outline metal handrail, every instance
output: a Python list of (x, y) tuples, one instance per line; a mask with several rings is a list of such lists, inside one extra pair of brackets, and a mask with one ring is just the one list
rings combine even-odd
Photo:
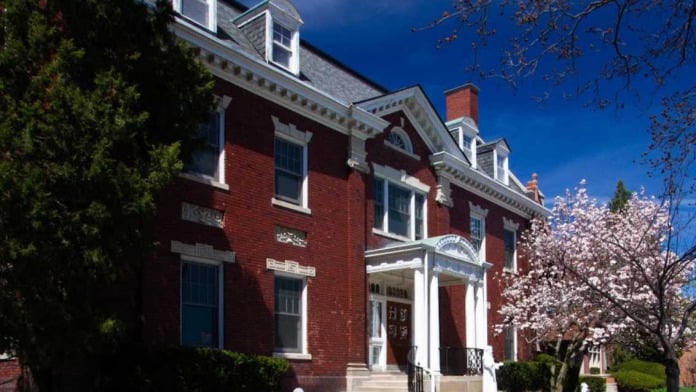
[(407, 358), (407, 368), (408, 392), (423, 392), (423, 380), (424, 368), (415, 362), (417, 346), (411, 346)]
[(449, 375), (483, 375), (483, 349), (463, 347), (459, 346), (446, 346), (440, 348), (440, 361), (442, 374)]

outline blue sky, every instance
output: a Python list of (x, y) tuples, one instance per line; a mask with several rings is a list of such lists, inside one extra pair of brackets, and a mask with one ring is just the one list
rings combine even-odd
[[(391, 90), (417, 84), (421, 85), (443, 118), (445, 114), (443, 91), (472, 81), (480, 87), (480, 132), (485, 141), (504, 136), (511, 145), (510, 168), (525, 183), (535, 171), (548, 201), (586, 179), (589, 193), (601, 200), (608, 200), (613, 194), (617, 180), (622, 179), (629, 189), (636, 191), (643, 185), (652, 194), (660, 193), (660, 181), (648, 177), (648, 166), (638, 163), (650, 143), (648, 114), (660, 109), (650, 96), (643, 97), (638, 105), (628, 104), (626, 109), (618, 110), (614, 108), (599, 110), (585, 108), (582, 100), (566, 100), (552, 99), (540, 105), (532, 98), (542, 94), (534, 80), (527, 80), (517, 92), (501, 82), (494, 80), (482, 80), (465, 72), (465, 62), (472, 54), (469, 41), (462, 39), (438, 49), (437, 39), (453, 28), (452, 24), (420, 32), (411, 32), (411, 28), (425, 25), (451, 6), (451, 0), (294, 0), (295, 5), (305, 21), (300, 31), (303, 38), (355, 70)], [(482, 60), (497, 60), (499, 47), (490, 46), (482, 54)], [(244, 0), (246, 5), (254, 5), (256, 1)]]

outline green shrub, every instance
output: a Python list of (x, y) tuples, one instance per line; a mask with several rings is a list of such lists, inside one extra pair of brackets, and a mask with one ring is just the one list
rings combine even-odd
[(662, 364), (653, 362), (649, 362), (640, 360), (630, 360), (623, 363), (618, 369), (618, 371), (634, 371), (650, 375), (659, 379), (663, 379), (666, 377), (665, 368)]
[(579, 379), (579, 383), (587, 383), (590, 392), (605, 392), (606, 381), (604, 377), (590, 376), (580, 376)]
[(620, 392), (648, 392), (654, 389), (665, 387), (665, 381), (664, 376), (661, 378), (657, 378), (652, 375), (633, 370), (621, 370), (613, 374), (616, 380)]
[(595, 375), (600, 374), (601, 371), (600, 368), (596, 367), (590, 367), (589, 372), (590, 374)]
[(182, 392), (205, 391), (233, 391), (237, 392), (278, 391), (282, 380), (289, 368), (289, 363), (282, 359), (244, 354), (215, 349), (183, 347), (167, 347), (145, 348), (140, 347), (121, 350), (113, 356), (103, 359), (102, 364), (103, 374), (98, 384), (99, 390), (110, 391), (169, 391)]
[(550, 370), (547, 363), (531, 361), (525, 362), (505, 362), (497, 371), (496, 376), (498, 383), (498, 389), (510, 392), (520, 392), (533, 390), (548, 391), (549, 387)]

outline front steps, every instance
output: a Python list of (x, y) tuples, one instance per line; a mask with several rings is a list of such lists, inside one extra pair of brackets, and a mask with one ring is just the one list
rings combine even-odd
[(377, 392), (381, 391), (388, 392), (408, 392), (407, 379), (407, 374), (396, 372), (391, 373), (391, 372), (382, 373), (372, 372), (369, 376), (359, 387), (353, 390), (353, 392)]

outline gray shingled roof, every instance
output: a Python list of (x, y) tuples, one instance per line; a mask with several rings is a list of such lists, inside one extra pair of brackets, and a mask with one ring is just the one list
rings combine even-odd
[[(300, 49), (300, 78), (304, 82), (347, 104), (385, 94), (385, 89), (366, 79), (320, 50), (301, 40)], [(265, 61), (264, 57), (251, 41), (231, 20), (240, 15), (248, 9), (235, 1), (224, 1), (218, 1), (218, 38), (238, 44), (239, 49), (251, 55), (259, 61)]]

